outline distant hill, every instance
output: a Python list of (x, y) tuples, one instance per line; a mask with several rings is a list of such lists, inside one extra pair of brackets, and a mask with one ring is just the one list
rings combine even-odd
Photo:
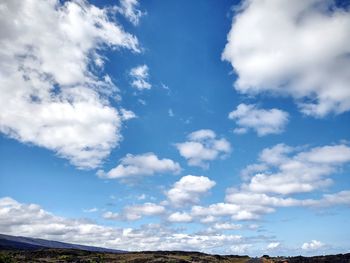
[(8, 235), (0, 234), (0, 250), (35, 250), (47, 248), (62, 249), (75, 249), (96, 252), (120, 253), (125, 253), (126, 251), (110, 249), (98, 247), (73, 244), (61, 242), (42, 239), (26, 237), (18, 236), (12, 236)]

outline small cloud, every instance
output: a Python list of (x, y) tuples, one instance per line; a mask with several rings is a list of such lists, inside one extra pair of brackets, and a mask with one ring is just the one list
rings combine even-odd
[(272, 242), (268, 244), (267, 247), (268, 250), (272, 250), (277, 248), (280, 247), (280, 242)]
[(229, 119), (235, 120), (238, 127), (234, 129), (234, 133), (238, 134), (242, 134), (247, 133), (249, 129), (253, 129), (257, 132), (258, 136), (264, 136), (270, 134), (277, 134), (283, 132), (284, 128), (288, 121), (288, 113), (278, 109), (259, 109), (256, 105), (252, 104), (239, 104), (235, 110), (229, 113)]
[(146, 104), (147, 106), (147, 102), (146, 101), (142, 99), (138, 99), (138, 101), (140, 104), (145, 106)]
[(183, 177), (178, 181), (174, 185), (170, 190), (166, 192), (166, 196), (167, 196), (170, 202), (176, 206), (184, 206), (182, 205), (197, 203), (200, 197), (207, 192), (213, 187), (214, 187), (216, 183), (207, 177), (201, 176), (188, 175)]
[(169, 109), (168, 112), (169, 117), (174, 117), (175, 116), (172, 109)]
[(252, 245), (250, 244), (239, 244), (237, 245), (231, 246), (231, 250), (233, 253), (240, 254), (247, 253), (247, 252)]
[(192, 221), (192, 216), (187, 213), (185, 213), (175, 212), (170, 215), (167, 220), (170, 222), (179, 223), (187, 223)]
[(114, 168), (107, 172), (105, 172), (102, 170), (98, 170), (97, 175), (101, 178), (113, 179), (131, 177), (146, 176), (153, 175), (156, 173), (178, 173), (182, 170), (179, 164), (170, 159), (160, 159), (153, 153), (146, 153), (144, 154), (136, 155), (128, 154), (120, 160), (120, 164)]
[(136, 114), (133, 111), (127, 110), (123, 108), (121, 108), (120, 111), (122, 120), (125, 120), (123, 121), (135, 118), (137, 118)]
[(300, 247), (304, 250), (316, 250), (322, 247), (324, 247), (325, 243), (324, 245), (322, 242), (315, 240), (313, 240), (309, 242), (306, 242)]
[(144, 216), (151, 216), (163, 214), (165, 210), (164, 206), (159, 205), (152, 203), (145, 203), (140, 205), (128, 206), (124, 208), (122, 213), (114, 213), (109, 211), (103, 214), (103, 218), (111, 220), (120, 220), (133, 221), (141, 219)]
[(147, 89), (147, 90), (151, 89), (152, 86), (151, 85), (148, 81), (149, 77), (149, 69), (147, 65), (141, 65), (131, 69), (130, 73), (129, 73), (132, 78), (132, 80), (131, 85), (135, 88), (139, 90), (143, 90)]
[(88, 213), (93, 213), (98, 211), (98, 208), (94, 207), (94, 208), (87, 209), (83, 209), (83, 212)]
[(225, 158), (231, 151), (231, 145), (227, 140), (223, 138), (217, 139), (214, 131), (207, 129), (203, 129), (190, 133), (187, 137), (188, 141), (181, 143), (174, 144), (182, 157), (186, 158), (190, 166), (198, 166), (204, 168), (208, 168), (208, 161), (214, 160), (218, 158)]
[(137, 196), (137, 200), (145, 200), (147, 196), (144, 194), (140, 194), (142, 195)]
[(242, 225), (238, 224), (234, 224), (225, 222), (226, 223), (218, 223), (214, 224), (214, 228), (218, 230), (237, 230), (242, 228)]
[(141, 11), (138, 9), (136, 8), (140, 5), (139, 4), (138, 0), (120, 0), (120, 6), (114, 8), (116, 9), (116, 10), (131, 22), (135, 26), (139, 24), (139, 21), (142, 16), (146, 14), (146, 13)]

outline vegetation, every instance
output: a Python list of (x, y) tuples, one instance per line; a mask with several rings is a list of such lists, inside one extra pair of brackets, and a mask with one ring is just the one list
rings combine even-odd
[(264, 256), (260, 258), (250, 258), (247, 256), (223, 255), (213, 255), (196, 252), (170, 251), (141, 252), (123, 253), (120, 254), (116, 253), (94, 252), (70, 249), (42, 249), (38, 250), (0, 250), (0, 263), (34, 262), (61, 263), (66, 262), (89, 263), (107, 263), (111, 262), (130, 263), (142, 263), (146, 262), (157, 263), (187, 263), (191, 262), (202, 263), (213, 263), (217, 262), (230, 263), (308, 263), (350, 263), (350, 253), (343, 255), (344, 254), (326, 256), (310, 257), (289, 257), (285, 258), (281, 257), (272, 257)]

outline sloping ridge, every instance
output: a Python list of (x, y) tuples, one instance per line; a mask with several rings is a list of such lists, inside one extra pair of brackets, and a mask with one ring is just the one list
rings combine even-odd
[(46, 248), (67, 249), (76, 249), (97, 252), (121, 253), (125, 253), (126, 251), (90, 246), (81, 245), (61, 242), (36, 238), (25, 237), (19, 236), (12, 236), (8, 235), (0, 234), (0, 249), (4, 249), (27, 250), (34, 250)]

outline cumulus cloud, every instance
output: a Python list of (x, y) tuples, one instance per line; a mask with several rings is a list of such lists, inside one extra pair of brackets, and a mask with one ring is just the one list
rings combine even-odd
[(124, 208), (122, 213), (121, 214), (108, 211), (103, 214), (103, 218), (111, 220), (123, 220), (132, 221), (141, 219), (144, 216), (153, 216), (163, 214), (165, 211), (165, 207), (163, 206), (152, 203), (145, 203), (138, 205), (128, 206)]
[(62, 3), (58, 1), (42, 1), (38, 2), (17, 0), (12, 1), (2, 1), (0, 11), (0, 23), (2, 28), (0, 36), (1, 49), (0, 54), (0, 87), (2, 95), (0, 99), (0, 131), (6, 135), (22, 142), (32, 144), (50, 149), (80, 168), (96, 168), (101, 162), (120, 141), (121, 118), (118, 110), (110, 106), (108, 99), (117, 89), (108, 75), (100, 77), (95, 74), (93, 68), (102, 68), (104, 59), (100, 51), (107, 48), (115, 49), (120, 48), (125, 48), (135, 52), (139, 52), (138, 43), (136, 37), (124, 31), (122, 27), (115, 22), (111, 16), (112, 10), (107, 8), (102, 9), (83, 1), (74, 0)]
[(288, 194), (306, 192), (310, 192), (320, 188), (325, 187), (331, 184), (333, 180), (328, 176), (337, 171), (338, 167), (350, 162), (350, 147), (343, 144), (317, 147), (304, 151), (300, 151), (291, 156), (291, 151), (298, 151), (298, 149), (287, 146), (282, 143), (271, 148), (264, 149), (260, 156), (260, 160), (268, 168), (252, 176), (249, 182), (242, 187), (253, 192), (267, 193)]
[(151, 89), (152, 86), (151, 85), (148, 81), (149, 75), (149, 69), (147, 65), (141, 65), (131, 69), (130, 74), (130, 75), (132, 78), (132, 80), (131, 85), (138, 90)]
[(170, 190), (165, 193), (170, 202), (176, 206), (181, 206), (196, 203), (200, 201), (200, 197), (209, 191), (213, 187), (214, 187), (216, 183), (207, 177), (201, 176), (188, 175), (183, 177), (173, 185), (173, 186)]
[(229, 142), (224, 138), (216, 139), (216, 135), (214, 131), (207, 129), (203, 129), (190, 133), (187, 137), (188, 141), (181, 143), (175, 144), (181, 156), (187, 159), (189, 165), (194, 166), (199, 166), (204, 168), (208, 168), (208, 161), (214, 160), (218, 158), (223, 158), (228, 155), (231, 151), (231, 146)]
[(170, 214), (167, 220), (170, 222), (179, 223), (187, 223), (192, 221), (192, 216), (189, 214), (187, 213), (175, 212), (171, 214)]
[(271, 1), (249, 0), (242, 3), (240, 11), (233, 19), (232, 26), (227, 38), (228, 41), (221, 58), (231, 63), (234, 70), (238, 76), (234, 86), (236, 90), (244, 94), (253, 95), (266, 92), (276, 95), (290, 95), (296, 100), (302, 112), (308, 115), (322, 117), (330, 113), (338, 114), (350, 110), (350, 90), (348, 84), (350, 80), (350, 59), (348, 55), (350, 51), (349, 43), (350, 39), (350, 16), (349, 11), (335, 6), (333, 1), (312, 0), (306, 1), (275, 0)]
[(120, 164), (114, 168), (107, 172), (100, 170), (97, 173), (99, 177), (108, 179), (125, 178), (144, 176), (154, 175), (156, 173), (176, 173), (180, 172), (181, 168), (179, 164), (170, 159), (160, 159), (153, 153), (147, 153), (143, 154), (137, 155), (128, 154), (120, 160)]
[(278, 109), (259, 109), (256, 105), (250, 104), (239, 104), (235, 110), (229, 113), (229, 119), (235, 120), (238, 127), (234, 129), (234, 133), (241, 134), (248, 132), (249, 129), (255, 130), (259, 136), (264, 136), (270, 134), (277, 134), (283, 132), (284, 128), (288, 121), (288, 113)]
[(221, 252), (230, 244), (240, 244), (244, 238), (239, 235), (228, 235), (212, 233), (195, 233), (191, 234), (183, 233), (178, 230), (171, 229), (158, 224), (152, 224), (144, 225), (139, 228), (120, 228), (101, 225), (82, 219), (70, 219), (58, 216), (48, 212), (36, 204), (28, 204), (20, 203), (10, 197), (0, 198), (0, 232), (4, 234), (22, 236), (26, 236), (73, 243), (117, 249), (128, 250), (132, 247), (134, 251), (155, 250), (183, 250), (187, 251), (200, 249), (210, 253)]
[(321, 242), (316, 240), (311, 240), (313, 241), (302, 243), (304, 244), (300, 247), (304, 250), (316, 250), (323, 247), (325, 245)]
[(139, 4), (138, 0), (120, 0), (120, 6), (115, 8), (117, 9), (116, 10), (120, 12), (123, 15), (134, 25), (138, 25), (141, 17), (145, 14), (140, 10), (138, 8)]

